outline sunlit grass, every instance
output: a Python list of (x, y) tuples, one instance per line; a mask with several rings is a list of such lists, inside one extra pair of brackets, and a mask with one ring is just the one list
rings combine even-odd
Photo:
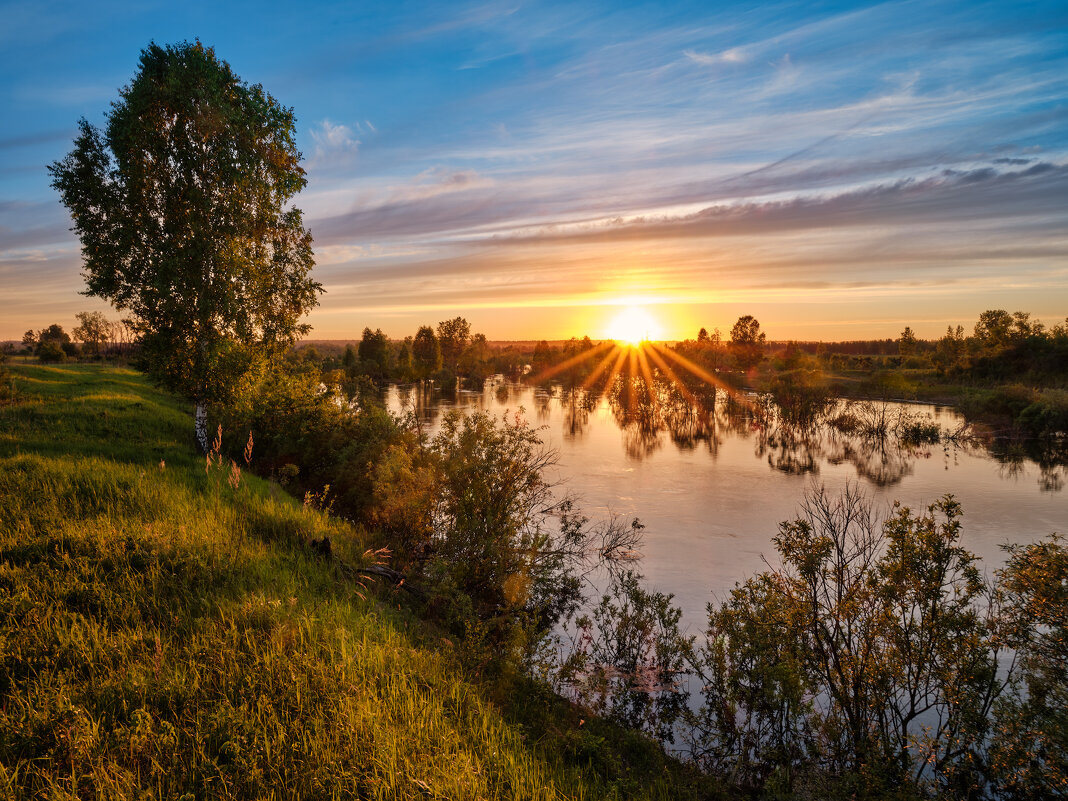
[(352, 564), (361, 560), (364, 546), (360, 531), (299, 504), (246, 471), (235, 490), (193, 450), (190, 411), (131, 371), (96, 367), (16, 367), (21, 402), (0, 409), (0, 789), (8, 798), (436, 798), (441, 799), (674, 798), (681, 792), (661, 764), (639, 782), (624, 768), (592, 770), (590, 764), (627, 764), (565, 711), (535, 699), (543, 746), (534, 747), (514, 721), (526, 704), (514, 698), (507, 718), (490, 699), (506, 693), (464, 679), (452, 646), (440, 647), (441, 635), (402, 609), (392, 594), (362, 599), (359, 588), (304, 543), (328, 535), (335, 551)]

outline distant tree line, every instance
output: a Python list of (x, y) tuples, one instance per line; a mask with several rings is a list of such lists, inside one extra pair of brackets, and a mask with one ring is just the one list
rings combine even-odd
[[(672, 379), (692, 399), (708, 392), (710, 383), (769, 392), (783, 408), (795, 409), (800, 419), (813, 416), (834, 397), (849, 396), (883, 400), (926, 398), (954, 404), (970, 419), (991, 424), (994, 432), (1033, 437), (1058, 437), (1068, 431), (1068, 397), (1062, 393), (1068, 382), (1068, 335), (1065, 324), (1046, 328), (1025, 313), (995, 310), (982, 313), (970, 336), (959, 325), (937, 340), (921, 340), (908, 325), (898, 339), (820, 343), (808, 342), (771, 342), (753, 315), (740, 316), (726, 337), (717, 329), (700, 328), (696, 337), (667, 346), (677, 359)], [(597, 396), (614, 391), (610, 381), (647, 383), (642, 371), (663, 372), (653, 357), (638, 362), (628, 357), (629, 347), (583, 337), (552, 345), (547, 340), (491, 346), (483, 335), (471, 334), (468, 322), (461, 317), (439, 323), (436, 330), (427, 324), (405, 340), (392, 340), (381, 330), (365, 329), (361, 341), (341, 348), (324, 345), (302, 345), (288, 352), (288, 361), (318, 364), (323, 382), (354, 395), (363, 387), (391, 382), (432, 381), (437, 389), (480, 388), (485, 378), (499, 373), (511, 379), (578, 389)]]
[(129, 357), (135, 349), (135, 334), (127, 320), (108, 320), (101, 311), (76, 313), (78, 323), (69, 334), (60, 323), (56, 323), (37, 331), (30, 329), (25, 332), (20, 342), (22, 355), (35, 355), (41, 362), (50, 363), (60, 362), (70, 359), (92, 359)]
[(828, 368), (860, 370), (891, 368), (932, 369), (942, 376), (978, 382), (1017, 380), (1061, 384), (1068, 378), (1068, 322), (1047, 328), (1025, 311), (1011, 313), (998, 309), (982, 312), (969, 335), (962, 326), (948, 326), (945, 334), (937, 340), (924, 340), (917, 337), (911, 326), (906, 326), (898, 338), (833, 342), (790, 342), (773, 346), (763, 340), (757, 343), (754, 334), (760, 328), (752, 318), (739, 318), (728, 341), (723, 341), (717, 328), (711, 335), (703, 327), (696, 338), (680, 342), (676, 347), (711, 368), (750, 369), (767, 357), (777, 355), (807, 354), (818, 357)]

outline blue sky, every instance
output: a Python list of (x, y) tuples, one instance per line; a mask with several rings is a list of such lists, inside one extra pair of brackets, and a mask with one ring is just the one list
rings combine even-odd
[(328, 290), (310, 320), (318, 338), (347, 338), (369, 325), (399, 337), (460, 313), (492, 339), (599, 335), (621, 305), (645, 303), (668, 337), (692, 336), (698, 326), (728, 328), (740, 314), (756, 314), (771, 337), (818, 339), (894, 336), (906, 325), (935, 337), (949, 324), (971, 325), (984, 308), (1022, 309), (1053, 323), (1068, 315), (1068, 12), (1066, 4), (937, 2), (729, 4), (461, 3), (208, 4), (178, 3), (0, 3), (0, 213), (0, 339), (58, 321), (71, 327), (75, 311), (108, 306), (81, 295), (79, 248), (44, 167), (68, 151), (79, 116), (101, 125), (109, 104), (134, 73), (141, 47), (201, 38), (240, 74), (295, 109), (309, 183), (298, 200), (316, 240), (317, 277)]

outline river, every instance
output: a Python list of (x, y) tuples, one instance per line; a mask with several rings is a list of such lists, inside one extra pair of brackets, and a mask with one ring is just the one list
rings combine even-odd
[(895, 501), (918, 510), (950, 492), (963, 507), (963, 545), (981, 558), (988, 573), (1004, 562), (1003, 544), (1030, 542), (1054, 532), (1068, 533), (1068, 498), (1065, 463), (1028, 455), (1018, 446), (987, 447), (968, 438), (946, 439), (946, 434), (959, 431), (964, 421), (953, 410), (929, 405), (886, 402), (868, 408), (870, 413), (939, 425), (942, 442), (907, 446), (895, 438), (850, 437), (825, 425), (799, 437), (741, 408), (725, 409), (723, 396), (715, 413), (634, 415), (606, 396), (594, 396), (557, 387), (535, 387), (494, 379), (483, 390), (447, 394), (415, 387), (391, 386), (386, 393), (387, 407), (396, 412), (415, 411), (432, 433), (446, 410), (484, 411), (497, 415), (520, 410), (538, 430), (544, 444), (559, 453), (554, 479), (578, 498), (581, 510), (594, 520), (611, 514), (640, 518), (646, 527), (640, 569), (653, 589), (674, 594), (691, 634), (703, 630), (706, 604), (724, 599), (736, 583), (776, 562), (773, 538), (781, 522), (795, 517), (806, 492), (821, 484), (834, 494), (855, 482), (887, 513)]

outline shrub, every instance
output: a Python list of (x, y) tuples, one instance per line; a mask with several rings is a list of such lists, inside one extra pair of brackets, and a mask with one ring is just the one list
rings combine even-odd
[(771, 393), (779, 407), (783, 421), (790, 425), (807, 428), (819, 422), (836, 403), (820, 371), (799, 369), (778, 374), (772, 384)]
[(760, 574), (732, 590), (730, 601), (710, 610), (709, 637), (698, 662), (706, 699), (695, 726), (696, 757), (708, 769), (733, 772), (741, 782), (759, 789), (815, 768), (837, 784), (863, 787), (873, 795), (883, 787), (911, 786), (918, 793), (933, 785), (959, 797), (977, 792), (982, 782), (978, 772), (992, 701), (1000, 689), (997, 673), (998, 644), (978, 606), (988, 591), (974, 563), (976, 558), (960, 546), (960, 507), (949, 495), (917, 515), (900, 506), (880, 526), (865, 498), (854, 488), (835, 501), (820, 490), (807, 497), (802, 517), (783, 524), (775, 541), (783, 566)]
[(51, 340), (41, 341), (36, 350), (36, 354), (39, 360), (43, 363), (57, 363), (65, 361), (67, 357), (65, 350), (59, 343)]
[(1018, 680), (1012, 682), (1011, 691), (997, 705), (995, 734), (990, 756), (993, 781), (1001, 797), (1009, 799), (1042, 798), (1063, 798), (1068, 790), (1068, 550), (1063, 539), (1054, 536), (1036, 544), (1007, 546), (1009, 561), (1000, 574), (1005, 612), (1005, 634), (1009, 643), (1018, 653), (1023, 666)]
[(573, 648), (559, 668), (556, 680), (581, 707), (664, 741), (674, 742), (676, 725), (685, 712), (689, 694), (684, 679), (692, 655), (694, 638), (680, 633), (681, 610), (672, 604), (672, 595), (647, 590), (642, 585), (642, 575), (625, 570), (614, 574), (610, 587), (596, 607), (576, 620), (577, 631)]

